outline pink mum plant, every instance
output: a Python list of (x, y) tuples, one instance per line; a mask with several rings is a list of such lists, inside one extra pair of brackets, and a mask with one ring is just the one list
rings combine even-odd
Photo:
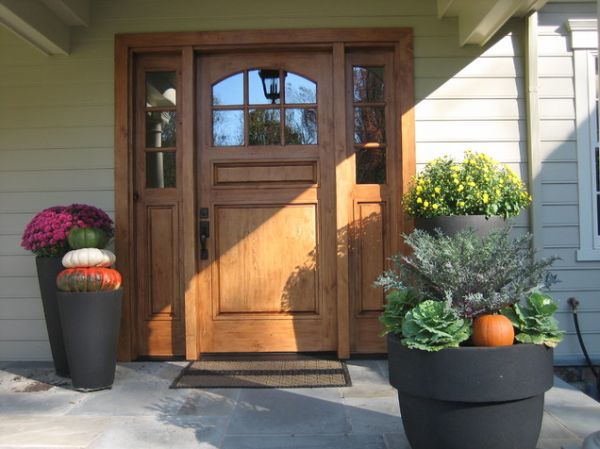
[(70, 250), (67, 240), (68, 234), (72, 227), (89, 228), (87, 227), (102, 229), (110, 239), (114, 234), (113, 221), (105, 212), (98, 208), (82, 204), (72, 204), (68, 206), (56, 206), (48, 208), (36, 214), (26, 227), (22, 237), (21, 246), (25, 249), (31, 251), (38, 256), (47, 257), (60, 257)]

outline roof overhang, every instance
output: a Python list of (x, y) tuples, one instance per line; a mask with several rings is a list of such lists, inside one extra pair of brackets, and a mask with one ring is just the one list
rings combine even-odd
[(90, 0), (0, 0), (0, 23), (26, 41), (45, 54), (49, 55), (58, 54), (68, 54), (70, 50), (70, 42), (71, 26), (88, 26), (90, 18)]
[(460, 46), (471, 44), (482, 46), (488, 42), (508, 20), (514, 17), (523, 17), (542, 8), (548, 0), (437, 0), (438, 16), (441, 19), (445, 17), (458, 17), (459, 41)]
[[(0, 0), (0, 23), (46, 54), (68, 54), (70, 50), (70, 38), (71, 26), (88, 26), (90, 19), (90, 0)], [(459, 42), (461, 46), (469, 44), (482, 45), (489, 41), (506, 22), (513, 17), (523, 17), (532, 12), (540, 9), (549, 0), (437, 0), (438, 18), (457, 17), (459, 28)]]

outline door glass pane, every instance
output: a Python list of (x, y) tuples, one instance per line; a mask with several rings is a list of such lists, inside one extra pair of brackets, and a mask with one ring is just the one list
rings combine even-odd
[(384, 101), (384, 80), (383, 76), (384, 72), (384, 67), (363, 67), (357, 66), (353, 68), (353, 82), (354, 102), (380, 102)]
[(385, 143), (385, 113), (383, 107), (355, 107), (354, 122), (355, 127), (354, 131), (354, 140), (356, 144), (379, 143)]
[(280, 133), (280, 109), (254, 109), (249, 111), (249, 145), (277, 145), (281, 144)]
[(317, 144), (317, 113), (316, 109), (290, 109), (285, 109), (285, 143), (288, 144), (304, 145)]
[(163, 71), (159, 72), (146, 72), (146, 107), (172, 107), (176, 105), (176, 72), (172, 71)]
[(317, 85), (308, 79), (290, 72), (288, 72), (285, 77), (285, 104), (317, 104)]
[(386, 155), (385, 148), (359, 148), (356, 152), (356, 184), (386, 184)]
[(248, 72), (249, 80), (249, 104), (255, 105), (266, 104), (280, 104), (281, 89), (280, 82), (280, 71), (271, 69), (263, 69), (259, 70), (252, 70)]
[(176, 152), (146, 152), (146, 188), (172, 188), (176, 187)]
[(154, 111), (146, 113), (146, 147), (150, 148), (171, 147), (176, 147), (176, 112), (172, 111)]
[(213, 113), (213, 146), (239, 146), (244, 145), (244, 117), (243, 110), (215, 110)]
[(212, 103), (214, 106), (223, 105), (240, 105), (244, 104), (244, 100), (243, 73), (241, 72), (231, 76), (215, 84), (212, 89)]

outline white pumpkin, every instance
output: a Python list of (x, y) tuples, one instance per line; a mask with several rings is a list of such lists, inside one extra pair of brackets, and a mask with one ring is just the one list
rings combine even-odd
[(116, 256), (109, 250), (93, 248), (83, 248), (70, 251), (65, 254), (62, 260), (62, 263), (65, 268), (88, 267), (109, 267), (116, 261)]

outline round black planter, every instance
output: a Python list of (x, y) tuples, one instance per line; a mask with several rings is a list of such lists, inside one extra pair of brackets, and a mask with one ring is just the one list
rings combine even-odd
[(474, 230), (479, 236), (487, 236), (491, 231), (502, 228), (506, 222), (502, 217), (494, 216), (486, 219), (484, 215), (472, 215), (460, 216), (456, 216), (443, 216), (426, 218), (422, 217), (414, 217), (415, 228), (424, 230), (430, 233), (434, 233), (435, 229), (440, 229), (442, 233), (448, 236), (452, 236), (461, 231), (469, 228)]
[(63, 377), (68, 377), (70, 376), (65, 347), (56, 297), (56, 278), (59, 272), (63, 270), (62, 259), (58, 257), (42, 257), (38, 256), (36, 259), (36, 264), (42, 302), (51, 351), (53, 359), (56, 374)]
[(408, 349), (402, 345), (399, 338), (388, 335), (388, 349), (390, 382), (398, 391), (402, 419), (407, 437), (413, 449), (535, 449), (540, 432), (543, 413), (544, 393), (553, 386), (553, 350), (542, 345), (522, 344), (497, 348), (477, 347), (467, 347), (430, 352)]
[(113, 385), (115, 372), (121, 311), (122, 289), (112, 291), (86, 292), (57, 292), (57, 297), (66, 349), (74, 388), (83, 391), (91, 391), (109, 388)]

